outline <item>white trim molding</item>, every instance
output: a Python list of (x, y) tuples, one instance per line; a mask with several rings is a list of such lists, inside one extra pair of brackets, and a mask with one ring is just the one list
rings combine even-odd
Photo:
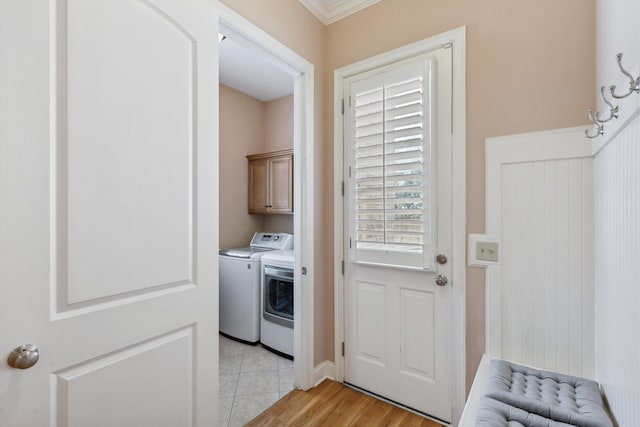
[[(314, 253), (315, 237), (313, 232), (315, 217), (314, 190), (315, 186), (314, 127), (314, 65), (274, 38), (217, 0), (210, 0), (216, 5), (220, 23), (233, 32), (235, 37), (242, 37), (246, 44), (271, 56), (275, 64), (294, 76), (294, 183), (294, 235), (295, 259), (294, 282), (294, 304), (300, 308), (294, 322), (294, 383), (297, 388), (306, 390), (314, 386), (314, 286)], [(302, 274), (302, 267), (306, 268), (306, 275)]]
[(329, 360), (325, 360), (318, 365), (314, 368), (314, 372), (313, 381), (314, 387), (321, 383), (325, 380), (335, 380), (335, 364)]
[[(610, 143), (616, 139), (620, 133), (626, 129), (640, 114), (640, 97), (632, 97), (635, 103), (629, 111), (628, 116), (625, 115), (618, 120), (611, 124), (607, 123), (605, 130), (606, 133), (604, 137), (600, 137), (592, 140), (592, 152), (594, 156), (596, 155)], [(589, 127), (589, 132), (593, 132), (592, 127)], [(625, 100), (620, 101), (624, 102)]]
[(335, 22), (359, 11), (380, 1), (381, 0), (344, 0), (338, 1), (333, 5), (327, 5), (324, 0), (298, 0), (308, 9), (325, 25), (329, 25)]
[(452, 424), (456, 425), (462, 413), (466, 398), (466, 347), (465, 343), (466, 295), (466, 40), (466, 27), (460, 27), (336, 70), (334, 76), (334, 271), (335, 379), (341, 383), (344, 379), (344, 358), (341, 351), (344, 338), (344, 277), (342, 273), (342, 262), (344, 258), (344, 230), (342, 184), (344, 177), (344, 155), (343, 118), (341, 111), (341, 101), (344, 90), (345, 79), (372, 69), (400, 61), (432, 51), (450, 43), (452, 50), (453, 79), (452, 180), (452, 252), (450, 257), (452, 265), (452, 294), (451, 316), (449, 327), (452, 380)]
[(478, 410), (481, 404), (481, 399), (484, 397), (486, 384), (489, 376), (489, 369), (492, 358), (485, 353), (482, 357), (469, 393), (468, 400), (461, 418), (458, 427), (472, 427), (476, 425), (476, 419)]

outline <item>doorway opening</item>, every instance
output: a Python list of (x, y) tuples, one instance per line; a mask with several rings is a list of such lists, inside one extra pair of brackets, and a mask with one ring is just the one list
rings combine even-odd
[[(313, 300), (314, 196), (313, 187), (314, 165), (313, 148), (314, 74), (313, 65), (233, 11), (219, 4), (220, 95), (219, 100), (220, 136), (220, 247), (246, 246), (253, 232), (287, 233), (293, 235), (293, 304), (295, 311), (293, 318), (293, 362), (288, 364), (286, 359), (276, 359), (275, 371), (268, 374), (251, 373), (263, 363), (259, 351), (245, 351), (226, 338), (220, 337), (221, 350), (226, 347), (227, 355), (235, 353), (247, 358), (243, 371), (242, 361), (220, 358), (220, 386), (236, 389), (241, 380), (244, 387), (253, 376), (258, 381), (282, 381), (285, 387), (276, 390), (286, 390), (290, 372), (281, 375), (281, 370), (291, 371), (295, 388), (306, 390), (313, 386)], [(247, 155), (288, 151), (293, 150), (292, 180), (293, 184), (293, 214), (248, 214), (248, 170)], [(275, 388), (271, 386), (264, 389), (269, 396), (256, 396), (255, 408), (273, 403)], [(240, 406), (247, 408), (248, 396), (234, 396)], [(225, 213), (225, 200), (232, 200), (236, 210)], [(220, 404), (221, 418), (226, 408), (228, 417), (234, 416), (227, 406)], [(246, 142), (248, 135), (261, 133), (259, 140)], [(232, 137), (234, 131), (246, 138), (244, 144)], [(273, 367), (273, 358), (266, 356), (266, 363)], [(222, 375), (225, 370), (238, 375)], [(242, 109), (242, 116), (232, 113)], [(254, 121), (245, 117), (258, 117)], [(221, 400), (230, 397), (220, 395)]]

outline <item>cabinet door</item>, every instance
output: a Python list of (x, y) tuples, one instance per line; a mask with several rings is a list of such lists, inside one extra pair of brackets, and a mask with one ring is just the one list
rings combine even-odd
[(276, 157), (270, 160), (270, 191), (269, 204), (270, 206), (269, 213), (293, 213), (293, 155), (286, 156)]
[(248, 199), (249, 213), (266, 213), (269, 202), (268, 198), (269, 192), (269, 159), (260, 159), (258, 160), (253, 160), (249, 162), (249, 188)]

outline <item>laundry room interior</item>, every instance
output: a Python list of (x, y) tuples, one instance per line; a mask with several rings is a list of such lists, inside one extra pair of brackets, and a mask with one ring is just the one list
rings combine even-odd
[[(219, 369), (220, 374), (219, 401), (221, 425), (242, 425), (287, 394), (294, 387), (293, 354), (293, 242), (294, 218), (293, 204), (294, 90), (293, 76), (273, 62), (266, 53), (258, 52), (230, 30), (220, 27), (219, 141), (220, 217), (220, 330)], [(271, 290), (272, 300), (265, 296), (265, 281)], [(281, 312), (275, 316), (269, 314), (269, 310)], [(262, 257), (272, 252), (272, 258)]]

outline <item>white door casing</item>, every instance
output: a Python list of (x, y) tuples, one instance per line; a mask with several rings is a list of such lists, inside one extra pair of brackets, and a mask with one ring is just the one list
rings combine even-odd
[[(346, 380), (346, 360), (341, 350), (347, 334), (346, 327), (349, 308), (345, 299), (347, 292), (348, 274), (344, 275), (341, 266), (348, 265), (349, 250), (344, 238), (348, 231), (348, 221), (343, 217), (347, 202), (341, 189), (348, 178), (348, 171), (343, 171), (347, 151), (345, 131), (340, 106), (348, 79), (371, 70), (435, 51), (445, 46), (452, 48), (452, 61), (451, 126), (451, 139), (450, 202), (451, 234), (449, 264), (450, 271), (449, 282), (451, 299), (444, 327), (448, 336), (449, 354), (451, 369), (449, 378), (451, 390), (451, 405), (446, 410), (449, 415), (443, 416), (454, 425), (458, 422), (464, 406), (466, 394), (465, 375), (465, 288), (466, 210), (465, 206), (466, 186), (465, 76), (465, 28), (461, 27), (344, 67), (335, 71), (334, 80), (334, 136), (336, 148), (334, 152), (334, 193), (334, 240), (335, 266), (334, 270), (335, 320), (335, 379)], [(382, 274), (382, 267), (379, 274), (372, 275), (374, 282), (384, 282), (384, 276), (401, 277), (389, 271)], [(415, 270), (403, 270), (409, 276), (419, 272)]]
[[(294, 320), (294, 383), (296, 388), (306, 390), (314, 386), (316, 382), (314, 375), (314, 288), (315, 202), (316, 195), (314, 191), (315, 173), (314, 98), (314, 65), (268, 34), (226, 6), (215, 0), (211, 0), (216, 4), (222, 29), (233, 37), (256, 55), (265, 55), (277, 66), (294, 76), (294, 128), (293, 142), (295, 159), (294, 164), (294, 242), (295, 251), (294, 288), (294, 305), (301, 308)], [(307, 274), (301, 274), (304, 268)]]
[(13, 426), (214, 425), (217, 418), (217, 256), (218, 189), (217, 154), (217, 14), (211, 1), (126, 0), (118, 1), (79, 0), (29, 1), (0, 0), (0, 281), (0, 343), (5, 354), (23, 343), (38, 345), (41, 359), (32, 367), (23, 371), (0, 364), (0, 424)]
[(451, 47), (446, 47), (430, 53), (376, 69), (347, 79), (345, 87), (345, 168), (348, 178), (345, 182), (345, 222), (348, 226), (344, 251), (349, 254), (345, 267), (345, 381), (391, 400), (446, 421), (451, 420), (450, 344), (447, 323), (450, 307), (451, 286), (436, 286), (436, 275), (451, 277), (451, 263), (437, 264), (435, 260), (437, 253), (450, 257), (451, 221)]

